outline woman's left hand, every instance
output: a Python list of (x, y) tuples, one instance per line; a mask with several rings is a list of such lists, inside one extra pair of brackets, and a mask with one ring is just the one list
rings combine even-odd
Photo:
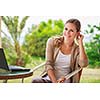
[(84, 36), (81, 34), (77, 37), (77, 40), (80, 46), (80, 43), (84, 42), (83, 41)]

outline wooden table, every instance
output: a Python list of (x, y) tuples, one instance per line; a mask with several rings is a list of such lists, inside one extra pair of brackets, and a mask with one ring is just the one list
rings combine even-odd
[(24, 82), (24, 78), (25, 78), (29, 77), (33, 75), (33, 70), (30, 69), (29, 71), (15, 71), (8, 73), (0, 73), (0, 80), (5, 80), (2, 82), (7, 83), (7, 80), (12, 79), (22, 79), (22, 84)]

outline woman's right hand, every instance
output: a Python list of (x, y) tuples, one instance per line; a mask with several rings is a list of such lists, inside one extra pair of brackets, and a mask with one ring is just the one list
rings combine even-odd
[(64, 83), (64, 82), (66, 79), (63, 75), (61, 78), (57, 80), (57, 83)]

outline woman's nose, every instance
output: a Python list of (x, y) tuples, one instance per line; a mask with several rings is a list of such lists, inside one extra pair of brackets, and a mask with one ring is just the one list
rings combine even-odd
[(70, 34), (70, 31), (68, 30), (65, 32), (68, 34)]

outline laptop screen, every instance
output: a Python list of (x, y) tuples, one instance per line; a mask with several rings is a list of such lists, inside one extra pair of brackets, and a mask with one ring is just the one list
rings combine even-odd
[(4, 69), (9, 71), (9, 69), (6, 59), (3, 48), (0, 48), (0, 68)]

